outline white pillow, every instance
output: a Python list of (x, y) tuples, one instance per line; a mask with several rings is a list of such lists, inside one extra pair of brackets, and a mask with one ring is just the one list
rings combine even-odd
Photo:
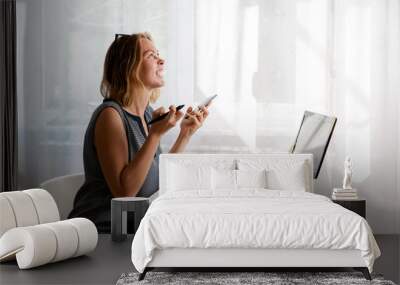
[(237, 188), (267, 188), (267, 174), (266, 176), (267, 171), (265, 169), (261, 170), (236, 170), (237, 178)]
[(168, 166), (168, 182), (167, 187), (168, 191), (183, 191), (191, 189), (211, 189), (212, 185), (211, 180), (211, 166), (201, 166), (189, 164), (170, 163)]
[(226, 169), (220, 169), (212, 168), (212, 187), (214, 190), (223, 189), (235, 190), (236, 188), (236, 170)]
[(267, 188), (274, 190), (282, 190), (303, 191), (307, 191), (308, 184), (309, 184), (306, 178), (307, 176), (307, 171), (305, 162), (300, 162), (298, 163), (292, 163), (289, 165), (282, 165), (279, 167), (267, 170)]

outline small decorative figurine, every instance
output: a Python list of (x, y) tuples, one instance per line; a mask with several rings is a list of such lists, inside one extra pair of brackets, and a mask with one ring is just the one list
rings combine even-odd
[(343, 185), (343, 189), (352, 189), (351, 182), (352, 184), (352, 162), (350, 157), (348, 156), (347, 156), (344, 163), (344, 174)]

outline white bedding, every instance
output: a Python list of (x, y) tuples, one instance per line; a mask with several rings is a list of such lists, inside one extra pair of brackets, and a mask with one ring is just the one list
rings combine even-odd
[(375, 259), (381, 255), (368, 223), (360, 216), (334, 203), (324, 196), (305, 192), (251, 189), (237, 191), (221, 190), (217, 192), (197, 191), (173, 192), (163, 194), (152, 203), (141, 223), (135, 235), (132, 245), (132, 261), (136, 269), (141, 273), (152, 258), (154, 249), (177, 248), (241, 248), (340, 249), (359, 249), (366, 265), (371, 272)]

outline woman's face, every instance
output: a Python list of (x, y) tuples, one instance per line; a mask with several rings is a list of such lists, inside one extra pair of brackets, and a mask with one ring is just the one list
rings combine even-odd
[(140, 72), (140, 77), (144, 84), (146, 88), (150, 89), (161, 88), (164, 84), (163, 74), (164, 60), (159, 57), (158, 51), (155, 47), (152, 41), (142, 38), (140, 40), (142, 56), (143, 60)]

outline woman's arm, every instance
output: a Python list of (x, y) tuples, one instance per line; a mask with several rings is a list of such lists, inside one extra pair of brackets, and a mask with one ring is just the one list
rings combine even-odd
[(101, 168), (107, 183), (114, 197), (136, 196), (143, 184), (149, 170), (160, 141), (161, 136), (176, 124), (176, 122), (183, 115), (175, 112), (175, 108), (170, 109), (170, 115), (165, 119), (153, 125), (145, 142), (137, 153), (132, 161), (128, 163), (128, 144), (126, 136), (126, 132), (120, 116), (115, 109), (110, 107), (104, 109), (99, 116), (96, 122), (95, 131), (95, 145)]
[(170, 153), (176, 153), (183, 152), (188, 142), (189, 142), (190, 136), (181, 132), (180, 132), (174, 144), (171, 148), (169, 152)]

